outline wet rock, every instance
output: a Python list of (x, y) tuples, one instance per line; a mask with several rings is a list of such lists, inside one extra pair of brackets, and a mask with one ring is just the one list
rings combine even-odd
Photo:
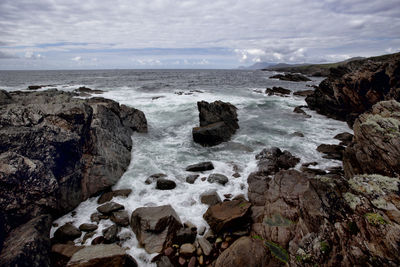
[(87, 240), (93, 237), (96, 233), (97, 232), (92, 231), (94, 232), (86, 232), (82, 239), (82, 240), (81, 244), (85, 244)]
[(97, 206), (97, 210), (103, 214), (107, 215), (111, 215), (111, 213), (124, 209), (124, 206), (115, 202), (109, 202), (107, 203), (102, 205), (98, 207)]
[(305, 97), (312, 95), (314, 92), (314, 90), (300, 90), (302, 91), (297, 91), (293, 93), (294, 96), (298, 96)]
[(65, 243), (68, 241), (72, 241), (81, 236), (82, 232), (77, 228), (70, 223), (67, 223), (57, 229), (54, 234), (54, 238), (59, 242), (61, 243)]
[(191, 229), (187, 228), (181, 228), (181, 229), (177, 231), (176, 236), (174, 239), (174, 243), (178, 244), (193, 243), (195, 240), (197, 233), (197, 231), (192, 231)]
[(176, 183), (174, 181), (167, 179), (161, 178), (157, 180), (156, 189), (163, 190), (171, 190), (175, 188), (176, 187)]
[(188, 267), (195, 267), (196, 265), (196, 261), (197, 261), (195, 256), (194, 256), (190, 258), (188, 265)]
[(185, 258), (189, 258), (193, 255), (196, 250), (195, 246), (190, 243), (186, 243), (181, 246), (179, 251), (180, 255), (184, 257)]
[(343, 164), (345, 176), (349, 178), (357, 174), (380, 174), (386, 176), (395, 177), (400, 174), (400, 118), (399, 114), (400, 110), (400, 103), (393, 100), (391, 101), (383, 101), (373, 106), (371, 112), (363, 114), (357, 119), (353, 126), (354, 132), (354, 141), (345, 149)]
[(292, 132), (294, 133), (290, 134), (291, 136), (304, 137), (304, 134), (301, 132), (295, 131), (297, 132)]
[(232, 198), (234, 196), (231, 194), (224, 194), (224, 197), (228, 199)]
[(104, 244), (105, 242), (105, 238), (103, 236), (99, 236), (95, 238), (94, 238), (91, 243), (91, 245), (95, 245)]
[(298, 106), (299, 107), (295, 107), (293, 111), (295, 113), (301, 114), (305, 116), (307, 118), (311, 118), (311, 116), (306, 113), (302, 108)]
[(186, 171), (195, 172), (201, 172), (210, 170), (214, 169), (212, 162), (201, 162), (201, 163), (190, 165), (187, 168), (186, 166)]
[(213, 146), (229, 140), (239, 127), (238, 123), (237, 114), (236, 112), (237, 108), (231, 104), (220, 101), (216, 101), (212, 103), (202, 101), (197, 103), (199, 112), (200, 127), (196, 127), (192, 130), (194, 142), (198, 143), (204, 146)]
[(129, 215), (127, 211), (115, 211), (117, 212), (113, 212), (110, 218), (113, 222), (120, 226), (128, 226), (129, 224)]
[(248, 266), (257, 266), (261, 267), (266, 266), (271, 266), (269, 263), (271, 256), (269, 256), (266, 249), (263, 245), (262, 241), (253, 239), (249, 237), (242, 237), (237, 240), (217, 258), (214, 267), (225, 267)]
[(147, 184), (152, 184), (153, 182), (158, 180), (158, 179), (167, 177), (167, 175), (162, 173), (156, 173), (158, 174), (154, 174), (148, 177), (145, 182)]
[(324, 144), (322, 144), (317, 147), (317, 151), (324, 154), (323, 158), (331, 159), (342, 160), (343, 156), (344, 149), (346, 149), (342, 146), (338, 145)]
[(270, 79), (277, 79), (286, 81), (301, 82), (307, 81), (311, 81), (310, 79), (300, 74), (297, 74), (288, 73), (284, 74), (278, 74), (270, 77)]
[(208, 182), (211, 183), (218, 183), (222, 185), (224, 185), (229, 181), (228, 177), (225, 177), (227, 176), (221, 174), (213, 173), (212, 175), (211, 173), (207, 179)]
[(211, 190), (205, 192), (200, 195), (200, 199), (201, 203), (211, 206), (216, 204), (221, 203), (221, 200), (216, 190)]
[(85, 247), (74, 254), (66, 266), (71, 267), (87, 267), (104, 266), (127, 267), (138, 267), (137, 263), (135, 259), (126, 253), (126, 250), (114, 244), (108, 245), (101, 245), (89, 246)]
[(30, 90), (37, 90), (42, 88), (44, 86), (42, 85), (30, 85), (30, 87), (29, 85), (27, 89)]
[(184, 224), (184, 228), (187, 228), (191, 230), (192, 231), (197, 231), (197, 227), (192, 223), (190, 221), (186, 221)]
[(119, 231), (120, 230), (118, 226), (113, 224), (113, 225), (103, 230), (104, 243), (109, 244), (116, 242), (118, 239), (117, 235)]
[(241, 227), (249, 222), (249, 216), (251, 204), (249, 202), (237, 200), (231, 200), (233, 201), (223, 202), (209, 207), (203, 217), (207, 222), (210, 226), (214, 233), (218, 233), (225, 230), (233, 230)]
[(232, 177), (237, 178), (241, 177), (241, 175), (237, 172), (235, 172), (232, 176)]
[(182, 224), (174, 209), (169, 204), (164, 206), (154, 207), (144, 207), (136, 209), (132, 214), (131, 219), (131, 227), (135, 234), (139, 242), (145, 249), (149, 253), (160, 253), (167, 241), (172, 241), (178, 230), (182, 228)]
[(0, 266), (4, 267), (13, 266), (33, 266), (37, 267), (46, 266), (50, 266), (50, 241), (49, 234), (51, 226), (51, 217), (48, 215), (42, 215), (16, 228), (11, 231), (5, 240), (0, 255)]
[(210, 242), (204, 237), (199, 237), (197, 240), (205, 256), (209, 256), (211, 254), (212, 250), (212, 246)]
[(85, 94), (100, 94), (104, 93), (104, 91), (96, 89), (92, 89), (82, 86), (84, 87), (79, 87), (79, 88), (74, 90), (74, 92)]
[(97, 230), (98, 226), (95, 224), (83, 223), (85, 224), (81, 224), (79, 227), (79, 230), (82, 231), (87, 232), (91, 232)]
[(264, 149), (255, 157), (258, 161), (258, 165), (259, 171), (269, 174), (275, 173), (281, 169), (287, 169), (295, 167), (300, 161), (300, 159), (294, 156), (288, 151), (281, 151), (278, 147), (274, 147), (269, 149)]
[(305, 167), (301, 167), (301, 171), (308, 174), (313, 175), (325, 175), (326, 173), (326, 171), (320, 169)]
[(273, 95), (283, 96), (286, 95), (290, 95), (291, 92), (292, 91), (281, 87), (274, 87), (272, 88), (267, 88), (265, 92), (266, 94), (270, 96)]
[(347, 146), (352, 142), (353, 136), (353, 135), (347, 132), (343, 132), (343, 133), (338, 134), (333, 138), (337, 139), (341, 141), (340, 145)]
[(107, 219), (110, 217), (107, 215), (102, 214), (98, 212), (96, 212), (92, 214), (91, 213), (90, 220), (93, 222), (99, 223), (101, 221), (99, 220)]
[(99, 204), (103, 204), (109, 201), (114, 197), (123, 197), (125, 198), (129, 196), (132, 192), (132, 190), (130, 189), (120, 189), (122, 190), (117, 190), (109, 192), (107, 192), (101, 195), (97, 202)]
[(83, 248), (82, 246), (78, 246), (67, 244), (56, 244), (52, 246), (51, 253), (51, 266), (58, 267), (65, 267), (68, 262), (73, 255), (75, 253)]
[(200, 175), (190, 175), (186, 177), (186, 182), (190, 184), (194, 184), (197, 179), (199, 176)]

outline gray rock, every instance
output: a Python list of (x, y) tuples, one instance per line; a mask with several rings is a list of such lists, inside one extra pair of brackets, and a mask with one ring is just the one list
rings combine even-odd
[(213, 173), (212, 175), (211, 173), (207, 179), (207, 181), (211, 183), (216, 183), (214, 182), (221, 184), (221, 185), (225, 185), (229, 180), (226, 176), (221, 174)]
[(201, 162), (196, 164), (190, 165), (186, 167), (186, 171), (195, 172), (201, 172), (210, 170), (214, 169), (212, 162)]
[(208, 256), (210, 255), (212, 250), (212, 246), (210, 242), (204, 237), (199, 237), (197, 240), (202, 250), (204, 255)]
[(168, 241), (172, 241), (179, 229), (183, 227), (181, 221), (173, 208), (169, 204), (164, 206), (152, 207), (144, 207), (136, 209), (132, 214), (131, 219), (131, 227), (139, 242), (145, 249), (149, 253), (159, 253), (162, 251), (164, 244)]
[(98, 207), (97, 206), (97, 210), (103, 214), (108, 215), (109, 215), (114, 212), (117, 211), (124, 209), (124, 206), (120, 204), (113, 202), (109, 202), (107, 203), (102, 205)]
[(104, 236), (105, 243), (113, 243), (117, 241), (118, 239), (117, 235), (120, 229), (119, 228), (117, 225), (113, 225), (103, 230), (103, 238)]
[(110, 217), (107, 215), (102, 214), (98, 212), (96, 212), (92, 214), (91, 213), (90, 220), (93, 222), (99, 223), (101, 221), (99, 220), (107, 219)]
[(190, 175), (186, 177), (186, 182), (190, 184), (194, 184), (197, 179), (199, 176), (200, 175)]
[(57, 229), (54, 234), (54, 238), (60, 243), (65, 243), (68, 241), (72, 241), (75, 239), (80, 237), (82, 233), (81, 231), (70, 223), (67, 223)]
[(117, 245), (113, 244), (103, 245), (88, 246), (80, 250), (74, 254), (66, 266), (71, 267), (89, 267), (102, 266), (125, 267), (138, 267), (137, 263), (135, 259), (126, 253), (126, 250)]
[(174, 181), (167, 179), (161, 178), (157, 180), (156, 189), (163, 190), (171, 190), (175, 188), (176, 187), (176, 183)]
[(184, 243), (180, 248), (179, 253), (182, 257), (189, 258), (193, 255), (196, 250), (195, 246), (193, 244), (189, 243)]
[(216, 190), (210, 190), (212, 191), (207, 191), (203, 193), (200, 195), (200, 199), (201, 203), (211, 206), (216, 204), (221, 203), (221, 200)]
[(119, 211), (113, 212), (110, 218), (111, 220), (112, 221), (118, 225), (123, 226), (128, 226), (129, 224), (129, 216), (128, 212), (124, 210), (125, 211)]
[(147, 184), (152, 184), (153, 182), (158, 180), (158, 179), (167, 177), (167, 175), (162, 173), (156, 173), (158, 174), (154, 174), (148, 177), (145, 182)]
[(122, 190), (117, 190), (109, 192), (103, 193), (99, 199), (98, 199), (97, 203), (99, 204), (103, 204), (109, 201), (114, 197), (122, 197), (126, 198), (127, 197), (131, 194), (132, 190), (130, 189), (120, 189)]

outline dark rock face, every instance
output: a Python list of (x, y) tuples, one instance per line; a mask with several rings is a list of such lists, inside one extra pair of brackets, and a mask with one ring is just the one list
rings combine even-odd
[(349, 133), (345, 132), (342, 133), (338, 134), (334, 137), (334, 138), (341, 141), (340, 145), (347, 146), (351, 144), (353, 137), (353, 135)]
[(42, 214), (61, 215), (75, 208), (80, 202), (93, 195), (112, 186), (120, 177), (129, 165), (131, 155), (130, 151), (132, 144), (131, 137), (134, 131), (147, 132), (145, 116), (141, 111), (123, 106), (113, 101), (100, 98), (94, 98), (86, 100), (74, 98), (74, 94), (55, 90), (49, 90), (40, 92), (24, 92), (0, 93), (0, 185), (2, 189), (0, 193), (0, 239), (5, 238), (12, 229)]
[(271, 263), (269, 263), (271, 257), (268, 253), (261, 240), (256, 240), (249, 237), (242, 237), (237, 240), (226, 250), (219, 256), (215, 263), (214, 267), (226, 267), (247, 266), (262, 267), (271, 266)]
[(289, 73), (285, 74), (279, 74), (269, 77), (272, 79), (277, 79), (286, 81), (301, 82), (307, 81), (311, 81), (310, 79), (300, 74), (294, 74)]
[(117, 190), (109, 192), (107, 192), (101, 195), (97, 202), (99, 204), (103, 204), (109, 201), (114, 197), (122, 197), (126, 198), (127, 197), (131, 194), (132, 190), (130, 189), (120, 189), (122, 190)]
[(233, 201), (228, 201), (217, 204), (210, 207), (203, 216), (204, 218), (210, 226), (214, 233), (218, 233), (222, 231), (238, 229), (246, 225), (249, 221), (249, 216), (250, 208), (251, 204), (249, 202), (240, 200), (231, 200)]
[(54, 239), (58, 241), (56, 242), (62, 243), (66, 243), (66, 242), (75, 240), (75, 239), (80, 237), (82, 233), (81, 231), (70, 223), (67, 223), (57, 229), (54, 234)]
[(125, 267), (138, 267), (137, 263), (135, 259), (126, 253), (125, 249), (122, 248), (115, 244), (103, 245), (88, 246), (78, 251), (74, 254), (66, 266), (71, 267), (91, 267), (102, 266)]
[(329, 159), (331, 159), (342, 160), (343, 156), (344, 147), (339, 145), (326, 144), (322, 144), (317, 147), (317, 151), (321, 153), (326, 154), (322, 157)]
[(192, 132), (194, 141), (204, 146), (213, 146), (229, 140), (239, 127), (238, 123), (237, 114), (236, 112), (237, 108), (231, 104), (220, 101), (216, 101), (212, 103), (202, 101), (197, 103), (199, 112), (200, 127), (195, 127)]
[(350, 62), (337, 68), (333, 68), (327, 79), (323, 81), (315, 91), (313, 95), (307, 97), (306, 101), (309, 107), (324, 115), (337, 119), (347, 121), (349, 125), (353, 125), (355, 118), (369, 109), (376, 103), (380, 101), (393, 99), (399, 101), (400, 99), (400, 53), (391, 55)]
[(295, 96), (297, 96), (306, 97), (314, 94), (314, 90), (305, 90), (301, 91), (297, 91), (292, 94)]
[(173, 208), (169, 204), (164, 206), (154, 207), (144, 207), (136, 209), (132, 214), (131, 219), (131, 227), (135, 234), (139, 242), (145, 249), (149, 253), (160, 253), (164, 247), (165, 243), (172, 240), (176, 236), (176, 232), (183, 227), (183, 226), (178, 216)]
[(259, 160), (258, 165), (259, 171), (269, 174), (275, 173), (281, 169), (287, 169), (295, 167), (300, 161), (300, 159), (294, 156), (288, 151), (281, 151), (278, 147), (274, 147), (269, 149), (263, 149), (257, 156), (256, 154), (256, 159)]
[(280, 87), (275, 87), (271, 88), (267, 88), (265, 92), (266, 94), (270, 96), (273, 95), (283, 96), (286, 95), (290, 95), (291, 91), (291, 90)]
[(56, 267), (62, 267), (66, 266), (68, 262), (73, 255), (75, 253), (84, 247), (67, 244), (56, 244), (52, 246), (51, 255), (51, 266)]
[(305, 116), (307, 118), (311, 118), (311, 116), (306, 113), (302, 108), (301, 106), (297, 106), (299, 107), (295, 107), (293, 111), (295, 113), (301, 114)]
[(195, 172), (199, 172), (206, 171), (214, 169), (212, 162), (201, 162), (201, 163), (190, 165), (186, 167), (186, 171)]
[(373, 106), (371, 112), (362, 114), (354, 124), (354, 135), (353, 142), (346, 149), (344, 153), (343, 165), (346, 177), (350, 178), (356, 174), (379, 174), (394, 177), (400, 175), (400, 103), (396, 101), (392, 100), (390, 101), (382, 101)]
[(19, 266), (27, 266), (25, 267), (33, 266), (37, 267), (50, 266), (50, 241), (49, 234), (51, 226), (51, 217), (48, 215), (42, 215), (12, 230), (6, 239), (0, 255), (0, 267)]

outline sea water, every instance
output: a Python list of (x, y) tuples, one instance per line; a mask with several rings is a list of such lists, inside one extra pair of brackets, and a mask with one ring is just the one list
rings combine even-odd
[[(266, 87), (280, 86), (295, 91), (310, 89), (311, 85), (317, 85), (322, 79), (315, 78), (310, 82), (292, 82), (269, 79), (273, 72), (232, 70), (98, 70), (94, 71), (0, 71), (0, 88), (8, 90), (22, 90), (33, 84), (46, 85), (42, 90), (53, 88), (70, 91), (82, 86), (105, 91), (101, 96), (141, 110), (145, 113), (148, 123), (148, 134), (134, 133), (132, 137), (133, 145), (131, 162), (127, 170), (113, 189), (132, 189), (132, 194), (127, 198), (116, 198), (112, 200), (123, 205), (130, 215), (136, 208), (171, 204), (183, 222), (190, 221), (198, 227), (209, 227), (202, 217), (208, 207), (200, 202), (200, 195), (204, 192), (215, 189), (223, 200), (224, 194), (247, 195), (247, 179), (249, 174), (257, 169), (255, 155), (263, 149), (275, 146), (289, 151), (302, 160), (296, 168), (307, 162), (318, 162), (317, 168), (325, 169), (329, 167), (342, 165), (339, 161), (324, 159), (316, 149), (320, 143), (336, 144), (340, 141), (333, 138), (336, 134), (346, 131), (351, 132), (346, 123), (330, 119), (304, 108), (311, 118), (292, 112), (296, 106), (306, 105), (304, 98), (291, 95), (287, 97), (275, 96), (266, 96), (265, 91)], [(197, 102), (202, 100), (210, 102), (217, 100), (229, 102), (237, 107), (240, 128), (230, 141), (214, 147), (203, 147), (193, 142), (191, 131), (194, 126), (199, 126), (199, 114), (197, 108)], [(71, 222), (77, 227), (83, 223), (90, 223), (90, 215), (96, 211), (97, 200), (95, 196), (80, 204), (74, 211), (54, 221), (60, 226), (67, 222)], [(144, 249), (140, 248), (133, 232), (129, 228), (125, 228), (119, 233), (125, 240), (122, 244), (141, 266), (152, 266), (150, 261), (153, 256), (146, 253)], [(216, 169), (201, 174), (194, 184), (185, 183), (185, 178), (192, 173), (184, 171), (187, 166), (203, 161), (212, 161)], [(178, 185), (174, 190), (155, 190), (155, 184), (145, 184), (146, 178), (155, 173), (164, 173)], [(201, 180), (212, 173), (220, 173), (229, 177), (229, 181), (225, 186)], [(102, 220), (95, 235), (86, 241), (86, 245), (90, 244), (93, 238), (101, 235), (103, 229), (113, 224), (110, 220)], [(304, 138), (290, 135), (296, 131), (304, 133)], [(234, 178), (234, 165), (239, 170), (240, 178)], [(53, 227), (51, 233), (52, 236), (57, 228)]]

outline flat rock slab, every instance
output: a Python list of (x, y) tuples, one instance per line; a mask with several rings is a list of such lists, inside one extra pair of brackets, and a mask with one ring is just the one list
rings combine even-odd
[(82, 233), (81, 231), (70, 223), (67, 223), (57, 229), (54, 234), (54, 238), (59, 242), (64, 243), (68, 241), (72, 241), (75, 239), (80, 237)]
[(186, 171), (195, 172), (200, 172), (204, 171), (213, 170), (214, 168), (212, 162), (201, 162), (196, 164), (190, 165), (186, 167)]
[(124, 206), (120, 204), (114, 202), (110, 202), (98, 207), (97, 210), (102, 213), (108, 215), (109, 215), (114, 212), (117, 211), (124, 209)]
[(210, 226), (214, 233), (218, 233), (224, 230), (230, 230), (234, 229), (239, 228), (245, 224), (249, 221), (249, 216), (251, 204), (249, 202), (240, 200), (233, 200), (220, 203), (213, 206), (209, 207), (203, 217), (207, 222)]
[(127, 197), (131, 194), (132, 190), (130, 189), (120, 189), (122, 190), (117, 190), (109, 192), (107, 192), (101, 195), (97, 202), (99, 204), (103, 204), (109, 201), (114, 197)]
[(132, 214), (131, 219), (131, 227), (135, 234), (139, 242), (145, 249), (149, 253), (160, 253), (164, 246), (165, 242), (173, 239), (177, 231), (183, 227), (180, 219), (173, 208), (169, 204), (164, 206), (152, 207), (144, 207), (136, 209)]
[(136, 260), (132, 257), (130, 255), (126, 254), (126, 250), (117, 245), (113, 244), (106, 245), (102, 244), (101, 245), (89, 246), (85, 247), (74, 254), (66, 266), (71, 267), (93, 267), (102, 266), (125, 267), (134, 267), (138, 266)]

